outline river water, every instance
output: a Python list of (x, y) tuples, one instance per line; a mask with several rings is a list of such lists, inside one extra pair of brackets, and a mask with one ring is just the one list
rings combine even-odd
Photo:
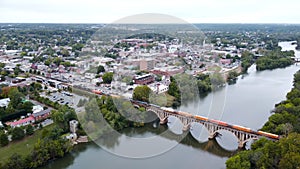
[[(122, 131), (119, 137), (102, 140), (105, 144), (105, 148), (100, 148), (96, 143), (90, 143), (78, 145), (72, 153), (61, 159), (59, 159), (42, 168), (43, 169), (55, 168), (56, 169), (97, 169), (101, 168), (106, 169), (118, 169), (123, 168), (138, 169), (142, 168), (149, 169), (157, 168), (174, 169), (218, 168), (225, 168), (225, 163), (228, 157), (232, 155), (237, 147), (237, 139), (230, 133), (221, 131), (222, 136), (214, 140), (207, 141), (207, 131), (200, 125), (193, 124), (190, 132), (185, 132), (186, 136), (177, 132), (179, 128), (173, 127), (171, 133), (166, 125), (160, 125), (156, 122), (152, 122), (141, 128), (129, 128)], [(248, 73), (239, 77), (236, 84), (228, 85), (217, 91), (210, 93), (206, 97), (197, 99), (179, 107), (178, 109), (192, 113), (210, 117), (210, 118), (222, 120), (232, 124), (236, 124), (256, 129), (261, 128), (271, 114), (270, 113), (275, 104), (285, 99), (285, 95), (292, 87), (293, 75), (300, 67), (296, 64), (286, 68), (257, 72), (254, 65), (249, 68)], [(127, 151), (140, 151), (151, 152), (158, 144), (163, 150), (168, 144), (173, 146), (167, 150), (147, 158), (132, 158), (119, 156), (110, 152)], [(130, 138), (151, 138), (153, 137), (157, 138), (154, 146), (144, 145)], [(176, 118), (169, 118), (170, 122), (167, 126), (178, 126)], [(160, 133), (168, 133), (163, 135)]]

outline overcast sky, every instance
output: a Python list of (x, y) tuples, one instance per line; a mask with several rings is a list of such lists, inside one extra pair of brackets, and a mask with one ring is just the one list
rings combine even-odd
[(0, 22), (5, 23), (78, 23), (110, 23), (127, 16), (144, 13), (158, 13), (171, 15), (193, 23), (300, 23), (300, 0), (179, 0), (94, 0), (0, 0)]

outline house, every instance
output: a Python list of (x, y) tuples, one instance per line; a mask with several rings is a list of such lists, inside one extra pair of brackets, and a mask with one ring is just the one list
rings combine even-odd
[(6, 99), (1, 99), (0, 102), (0, 107), (6, 107), (6, 109), (10, 101), (10, 98), (4, 98)]
[(147, 75), (135, 76), (133, 79), (134, 83), (137, 84), (144, 85), (153, 83), (155, 80), (154, 76), (150, 74), (145, 74)]
[(16, 127), (25, 126), (31, 124), (35, 122), (35, 119), (31, 116), (28, 117), (23, 119), (21, 119), (17, 121), (11, 122), (7, 122), (6, 124), (12, 127)]
[(35, 105), (34, 107), (33, 105), (32, 112), (35, 113), (36, 113), (44, 110), (42, 106), (40, 105)]
[(157, 94), (160, 94), (168, 91), (169, 87), (169, 86), (166, 85), (161, 83), (156, 83), (158, 84), (152, 85), (149, 86), (151, 90)]
[(224, 65), (230, 65), (231, 63), (231, 59), (220, 59), (220, 63)]
[(49, 117), (50, 115), (51, 110), (49, 109), (48, 109), (38, 112), (32, 114), (31, 117), (33, 117), (35, 121), (37, 121), (45, 119)]

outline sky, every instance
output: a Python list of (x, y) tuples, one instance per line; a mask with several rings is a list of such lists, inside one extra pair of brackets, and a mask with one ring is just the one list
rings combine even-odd
[(288, 23), (293, 23), (300, 24), (300, 14), (299, 10), (300, 4), (300, 0), (0, 0), (0, 23), (112, 23), (122, 18), (137, 14), (150, 13), (157, 13), (170, 15), (184, 20), (191, 23)]

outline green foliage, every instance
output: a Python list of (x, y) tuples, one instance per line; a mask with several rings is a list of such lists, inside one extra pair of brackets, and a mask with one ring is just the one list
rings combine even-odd
[(249, 169), (251, 168), (251, 164), (250, 163), (247, 159), (249, 158), (249, 156), (247, 152), (241, 152), (241, 153), (230, 158), (226, 161), (226, 165), (228, 169)]
[[(106, 97), (105, 95), (100, 98), (92, 98), (89, 102), (85, 104), (85, 112), (79, 114), (79, 118), (83, 129), (89, 133), (89, 135), (92, 139), (96, 139), (102, 136), (103, 134), (111, 132), (111, 129), (118, 130), (131, 126), (136, 127), (143, 126), (143, 121), (145, 116), (144, 112), (136, 110), (131, 104), (130, 102), (119, 99), (115, 99), (113, 100), (111, 96)], [(118, 109), (114, 106), (117, 105)], [(131, 119), (132, 121), (126, 120)]]
[(63, 157), (63, 156), (71, 151), (72, 147), (69, 141), (61, 138), (54, 139), (48, 138), (44, 138), (46, 139), (40, 140), (35, 144), (33, 149), (29, 154), (24, 157), (18, 154), (13, 154), (7, 161), (6, 160), (2, 166), (3, 169), (19, 169), (36, 168), (45, 165), (48, 161)]
[(227, 168), (231, 169), (236, 168), (280, 168), (284, 169), (289, 168), (295, 168), (299, 167), (300, 163), (299, 158), (300, 160), (300, 134), (292, 133), (288, 137), (280, 139), (277, 143), (266, 139), (261, 139), (256, 142), (252, 144), (252, 149), (247, 151), (242, 151), (238, 153), (234, 156), (228, 159), (226, 163)]
[(9, 143), (8, 137), (4, 132), (0, 132), (0, 146), (2, 147), (8, 145)]
[(57, 110), (52, 110), (51, 115), (51, 117), (56, 124), (65, 132), (68, 132), (69, 130), (69, 121), (76, 119), (77, 119), (77, 116), (74, 110), (75, 109), (73, 109), (66, 107), (61, 107)]
[(11, 132), (12, 136), (12, 140), (16, 141), (14, 140), (20, 140), (24, 138), (25, 134), (24, 130), (20, 127), (16, 127), (14, 128), (13, 128)]
[[(300, 120), (300, 93), (299, 89), (300, 79), (300, 70), (294, 76), (294, 87), (287, 95), (287, 100), (277, 104), (273, 114), (265, 124), (261, 130), (282, 135), (282, 137), (279, 141), (275, 142), (265, 139), (261, 139), (252, 144), (252, 149), (248, 151), (243, 151), (228, 159), (226, 163), (227, 168), (283, 168), (281, 169), (292, 168), (298, 168), (300, 165)], [(248, 165), (250, 162), (250, 167)]]
[(279, 68), (283, 68), (292, 64), (293, 62), (291, 58), (290, 57), (294, 55), (294, 53), (289, 51), (285, 52), (283, 52), (278, 49), (271, 51), (265, 53), (265, 56), (258, 58), (256, 62), (256, 69), (258, 70), (262, 70)]
[(269, 132), (286, 135), (291, 132), (300, 132), (300, 123), (298, 119), (300, 118), (300, 92), (299, 88), (300, 80), (300, 71), (298, 71), (294, 76), (294, 87), (287, 95), (287, 100), (280, 103), (276, 105), (276, 107), (272, 116), (270, 116), (268, 122), (263, 126), (262, 130)]
[(237, 78), (239, 74), (235, 71), (230, 71), (228, 74), (227, 80), (231, 80), (232, 82), (232, 80), (236, 80), (236, 78)]
[(110, 84), (112, 81), (113, 77), (113, 73), (112, 72), (108, 72), (104, 74), (103, 73), (102, 80), (103, 78), (103, 83)]
[(254, 62), (254, 55), (251, 53), (247, 51), (246, 51), (242, 53), (241, 60), (242, 64), (241, 62), (242, 70), (245, 74), (246, 73), (248, 69)]
[(26, 128), (26, 135), (33, 135), (34, 133), (34, 127), (31, 125), (27, 125)]
[(133, 94), (133, 98), (134, 100), (138, 100), (146, 102), (149, 102), (149, 97), (151, 90), (148, 86), (144, 85), (140, 86), (138, 86), (134, 89)]
[(13, 108), (17, 108), (21, 102), (24, 97), (24, 95), (20, 92), (19, 92), (17, 88), (11, 88), (8, 93), (8, 96), (10, 99), (9, 107), (10, 106)]
[(100, 72), (105, 72), (105, 68), (101, 65), (99, 65), (97, 69), (97, 74), (102, 73)]
[(181, 99), (180, 92), (180, 91), (176, 82), (174, 78), (172, 77), (170, 78), (171, 82), (169, 86), (168, 93), (169, 95), (170, 93), (170, 95), (175, 97), (177, 101), (181, 102), (180, 101), (180, 97)]
[(8, 161), (4, 167), (4, 168), (11, 169), (19, 169), (26, 168), (25, 161), (20, 155), (15, 153), (15, 154), (12, 155), (8, 160)]

